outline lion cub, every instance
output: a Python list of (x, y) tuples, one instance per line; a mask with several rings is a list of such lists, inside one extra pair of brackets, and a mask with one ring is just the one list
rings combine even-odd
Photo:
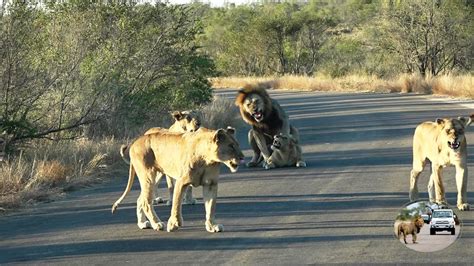
[(274, 136), (273, 144), (271, 145), (272, 153), (265, 165), (265, 169), (269, 169), (277, 167), (293, 166), (300, 167), (306, 167), (306, 164), (302, 157), (302, 151), (296, 140), (293, 136), (281, 133)]
[(460, 117), (457, 119), (438, 119), (434, 122), (425, 122), (417, 126), (414, 134), (413, 143), (413, 167), (410, 178), (410, 200), (413, 201), (418, 198), (418, 187), (417, 189), (418, 178), (424, 167), (427, 159), (431, 162), (431, 174), (428, 186), (429, 197), (431, 202), (435, 202), (440, 204), (446, 202), (445, 195), (445, 190), (442, 181), (441, 172), (442, 168), (450, 165), (454, 165), (456, 169), (457, 201), (457, 206), (459, 210), (469, 210), (470, 206), (467, 202), (467, 178), (468, 174), (467, 163), (467, 143), (464, 132), (471, 123), (474, 118), (474, 113), (469, 117)]

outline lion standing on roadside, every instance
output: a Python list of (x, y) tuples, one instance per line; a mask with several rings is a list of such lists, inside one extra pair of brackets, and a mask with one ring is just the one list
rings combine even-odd
[(442, 168), (450, 165), (454, 165), (456, 169), (457, 201), (457, 206), (460, 211), (469, 210), (470, 206), (467, 202), (467, 179), (468, 175), (467, 160), (467, 143), (464, 132), (467, 126), (471, 124), (474, 114), (469, 117), (460, 117), (457, 119), (438, 119), (434, 122), (425, 122), (417, 126), (414, 136), (413, 143), (413, 167), (410, 178), (410, 200), (413, 201), (418, 198), (418, 187), (417, 189), (418, 178), (424, 167), (427, 159), (431, 162), (432, 171), (428, 185), (428, 189), (430, 201), (441, 204), (446, 203), (445, 194), (445, 190), (442, 181), (441, 172)]
[(412, 236), (412, 241), (415, 245), (417, 238), (417, 234), (421, 232), (420, 231), (424, 223), (423, 219), (421, 217), (417, 217), (411, 221), (396, 221), (394, 226), (395, 228), (395, 232), (398, 239), (400, 239), (400, 237), (403, 233), (403, 237), (405, 244), (407, 244), (406, 237), (406, 236), (411, 234)]
[(263, 159), (267, 169), (276, 167), (269, 160), (271, 153), (271, 146), (274, 136), (282, 133), (286, 135), (290, 135), (294, 138), (296, 145), (299, 145), (299, 134), (297, 129), (290, 125), (288, 117), (276, 100), (270, 98), (263, 84), (247, 85), (238, 92), (235, 103), (239, 107), (242, 118), (248, 124), (252, 126), (248, 134), (248, 140), (254, 152), (252, 159), (247, 164), (248, 168), (258, 166)]
[(164, 224), (155, 213), (152, 203), (157, 175), (165, 175), (172, 176), (176, 181), (171, 212), (167, 227), (168, 232), (174, 231), (183, 225), (182, 210), (182, 204), (183, 193), (188, 186), (203, 186), (203, 195), (206, 213), (205, 227), (208, 232), (219, 232), (223, 230), (223, 226), (214, 222), (220, 164), (225, 164), (232, 172), (236, 172), (244, 157), (237, 141), (234, 136), (235, 130), (231, 128), (215, 130), (201, 129), (195, 132), (177, 133), (164, 129), (158, 130), (154, 133), (142, 136), (137, 139), (129, 147), (130, 163), (130, 170), (127, 186), (123, 194), (112, 206), (112, 214), (131, 189), (135, 175), (137, 175), (140, 183), (141, 191), (137, 203), (137, 225), (142, 229), (151, 227), (156, 230), (163, 230)]

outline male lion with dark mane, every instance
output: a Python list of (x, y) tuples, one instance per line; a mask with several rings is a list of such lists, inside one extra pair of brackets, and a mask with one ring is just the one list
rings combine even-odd
[(154, 211), (152, 203), (157, 175), (167, 175), (176, 179), (171, 213), (167, 226), (167, 232), (174, 231), (183, 225), (182, 210), (182, 199), (184, 190), (190, 185), (194, 187), (203, 186), (203, 196), (205, 204), (206, 216), (205, 228), (209, 232), (219, 232), (223, 231), (223, 226), (214, 222), (217, 195), (218, 181), (221, 163), (225, 164), (232, 172), (236, 172), (244, 157), (237, 141), (234, 136), (235, 130), (231, 128), (215, 130), (202, 128), (196, 132), (178, 133), (164, 129), (158, 130), (154, 133), (141, 136), (132, 143), (129, 148), (130, 162), (129, 179), (124, 194), (112, 205), (112, 214), (131, 189), (135, 175), (135, 173), (138, 177), (141, 189), (140, 195), (137, 201), (137, 212), (138, 225), (140, 229), (151, 227), (156, 230), (162, 230), (164, 225)]
[(417, 217), (410, 221), (396, 221), (394, 226), (395, 228), (395, 233), (398, 239), (400, 239), (400, 238), (403, 233), (403, 237), (405, 244), (407, 244), (406, 237), (406, 236), (411, 234), (412, 236), (412, 241), (415, 245), (417, 238), (417, 234), (421, 232), (420, 231), (424, 223), (423, 219), (421, 217)]
[(417, 126), (414, 134), (413, 143), (413, 167), (410, 178), (410, 188), (409, 197), (412, 202), (418, 198), (418, 187), (417, 189), (418, 178), (424, 167), (427, 159), (431, 162), (431, 169), (432, 171), (428, 185), (428, 189), (430, 201), (440, 204), (446, 203), (445, 195), (445, 191), (442, 180), (441, 173), (442, 168), (450, 165), (454, 165), (456, 169), (457, 201), (457, 206), (460, 211), (469, 210), (470, 206), (467, 202), (467, 179), (468, 175), (467, 160), (467, 143), (464, 132), (467, 126), (469, 126), (474, 118), (474, 113), (469, 117), (460, 117), (457, 119), (438, 119), (434, 122), (425, 122)]
[(263, 158), (265, 167), (267, 169), (276, 167), (269, 160), (271, 153), (271, 145), (275, 136), (281, 133), (287, 135), (291, 135), (295, 141), (295, 145), (299, 145), (299, 135), (298, 130), (289, 123), (289, 118), (276, 100), (272, 99), (267, 92), (264, 84), (260, 84), (252, 85), (248, 84), (238, 91), (235, 103), (239, 108), (242, 117), (245, 122), (252, 126), (248, 134), (248, 140), (254, 152), (252, 159), (247, 164), (248, 168), (258, 166)]

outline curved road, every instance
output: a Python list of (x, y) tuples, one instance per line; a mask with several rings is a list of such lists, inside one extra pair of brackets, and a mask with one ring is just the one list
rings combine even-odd
[[(194, 189), (200, 204), (183, 207), (185, 227), (174, 233), (139, 230), (136, 224), (135, 203), (138, 192), (138, 181), (115, 215), (110, 214), (111, 206), (124, 190), (127, 177), (123, 176), (105, 184), (73, 193), (60, 201), (38, 205), (28, 210), (0, 218), (0, 265), (15, 262), (30, 264), (181, 264), (268, 264), (375, 263), (449, 263), (458, 262), (471, 263), (474, 259), (474, 211), (458, 213), (463, 223), (460, 238), (446, 249), (433, 253), (419, 253), (405, 247), (393, 237), (393, 222), (400, 208), (408, 199), (408, 177), (411, 161), (411, 138), (416, 124), (426, 120), (433, 120), (437, 117), (466, 115), (473, 111), (458, 104), (436, 99), (429, 96), (389, 94), (359, 94), (271, 91), (271, 95), (278, 100), (289, 115), (293, 124), (299, 128), (308, 169), (287, 168), (270, 170), (241, 168), (235, 175), (224, 169), (221, 176), (217, 209), (217, 220), (225, 226), (225, 232), (211, 235), (205, 231), (201, 189)], [(444, 170), (448, 202), (455, 205), (454, 168)], [(472, 170), (474, 160), (474, 126), (467, 135), (470, 151), (469, 166)], [(250, 154), (245, 129), (238, 134), (248, 161)], [(159, 204), (155, 209), (163, 220), (168, 220), (170, 207)], [(421, 195), (425, 198), (429, 172), (427, 168), (421, 177)], [(474, 204), (474, 178), (472, 173), (467, 191), (470, 202)], [(219, 90), (217, 94), (233, 98), (236, 90)], [(167, 195), (164, 187), (157, 193)]]

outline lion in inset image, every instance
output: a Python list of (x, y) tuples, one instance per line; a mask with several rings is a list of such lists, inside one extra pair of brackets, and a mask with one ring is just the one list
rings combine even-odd
[[(194, 132), (200, 128), (201, 124), (201, 120), (200, 116), (197, 112), (190, 110), (192, 111), (175, 111), (171, 113), (174, 120), (174, 124), (170, 126), (169, 130), (173, 132)], [(166, 176), (166, 180), (169, 193), (169, 199), (170, 200), (166, 201), (166, 205), (172, 205), (174, 186), (175, 182), (173, 178)], [(192, 187), (187, 187), (189, 188), (185, 191), (185, 195), (183, 200), (183, 204), (195, 204), (196, 202), (192, 195)], [(164, 128), (158, 127), (154, 127), (147, 130), (144, 135), (152, 134), (158, 132)], [(126, 145), (122, 145), (120, 152), (122, 158), (125, 158), (127, 148), (129, 147)], [(158, 203), (165, 202), (161, 197), (155, 197), (154, 202)], [(162, 174), (156, 180), (156, 188), (157, 188), (162, 178)], [(128, 164), (130, 163), (127, 160), (124, 161)]]
[(205, 227), (208, 232), (219, 232), (223, 230), (223, 226), (214, 222), (217, 196), (218, 180), (221, 163), (225, 164), (232, 172), (236, 172), (244, 157), (237, 141), (234, 136), (235, 130), (231, 128), (215, 130), (202, 128), (195, 132), (178, 133), (163, 129), (140, 137), (131, 144), (129, 149), (130, 163), (130, 171), (127, 186), (122, 196), (112, 205), (112, 214), (116, 211), (117, 207), (131, 189), (135, 175), (137, 175), (140, 183), (141, 191), (137, 203), (137, 225), (142, 229), (151, 227), (156, 230), (163, 230), (164, 224), (156, 214), (152, 205), (157, 175), (167, 175), (176, 179), (171, 213), (167, 226), (168, 232), (174, 231), (183, 225), (182, 211), (182, 201), (183, 193), (188, 186), (203, 186), (203, 195), (206, 213)]
[(274, 136), (282, 133), (286, 135), (291, 135), (295, 141), (295, 145), (299, 145), (299, 134), (295, 127), (291, 126), (288, 117), (276, 100), (272, 99), (266, 91), (266, 87), (261, 83), (256, 85), (247, 85), (238, 92), (235, 103), (239, 107), (242, 118), (247, 123), (253, 127), (248, 134), (248, 140), (254, 153), (251, 161), (247, 163), (247, 167), (254, 167), (259, 165), (263, 159), (265, 167), (269, 163), (268, 161), (271, 155), (271, 147)]
[(302, 167), (306, 167), (306, 164), (302, 157), (302, 151), (299, 145), (296, 144), (296, 140), (290, 135), (286, 135), (282, 133), (274, 136), (273, 144), (271, 145), (272, 153), (270, 157), (266, 166), (267, 169), (270, 168), (290, 166)]
[(456, 169), (457, 206), (460, 211), (469, 210), (470, 206), (467, 202), (467, 179), (468, 175), (467, 160), (467, 143), (464, 132), (471, 123), (474, 118), (474, 114), (469, 117), (460, 117), (457, 119), (438, 119), (434, 122), (425, 122), (417, 126), (414, 134), (413, 143), (413, 167), (410, 178), (410, 188), (409, 197), (412, 202), (418, 198), (418, 179), (428, 159), (431, 163), (431, 168), (432, 172), (428, 184), (428, 189), (430, 201), (442, 204), (446, 204), (445, 193), (441, 173), (442, 168), (450, 165), (454, 165)]
[(407, 244), (406, 237), (406, 236), (411, 234), (412, 236), (412, 241), (415, 245), (417, 238), (417, 234), (420, 233), (421, 228), (423, 227), (424, 223), (423, 219), (420, 217), (416, 217), (418, 218), (415, 218), (411, 221), (396, 221), (394, 226), (395, 228), (395, 233), (397, 237), (397, 239), (401, 239), (400, 238), (403, 233), (403, 237), (405, 244)]

